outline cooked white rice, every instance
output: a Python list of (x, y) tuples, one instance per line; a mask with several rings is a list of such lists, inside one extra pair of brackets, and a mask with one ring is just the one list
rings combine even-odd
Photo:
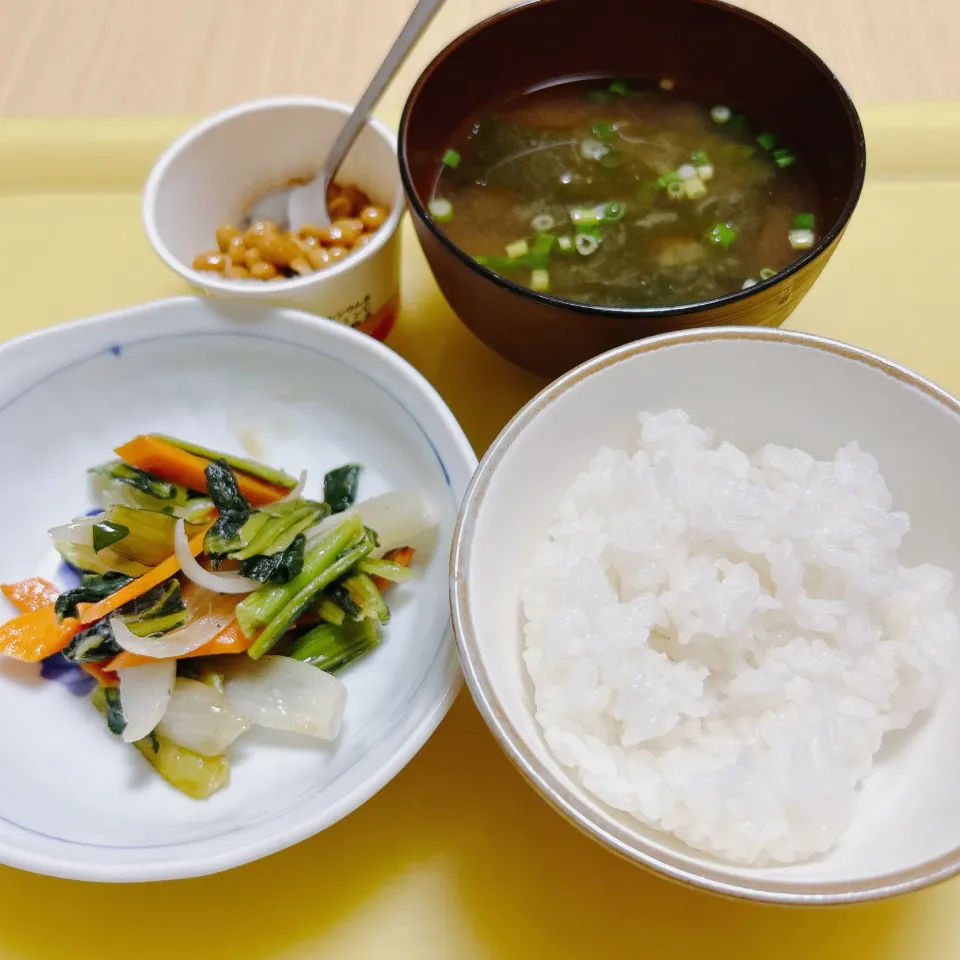
[(640, 414), (640, 446), (635, 453), (603, 448), (562, 498), (547, 539), (538, 547), (524, 589), (526, 663), (535, 688), (538, 719), (556, 759), (575, 770), (585, 788), (607, 804), (721, 857), (743, 863), (791, 862), (829, 850), (851, 821), (858, 785), (869, 772), (885, 731), (904, 727), (936, 701), (960, 647), (957, 617), (946, 608), (953, 576), (935, 565), (903, 568), (896, 557), (910, 518), (892, 510), (891, 496), (874, 458), (850, 442), (825, 463), (799, 450), (768, 444), (751, 457), (692, 424), (685, 413)]

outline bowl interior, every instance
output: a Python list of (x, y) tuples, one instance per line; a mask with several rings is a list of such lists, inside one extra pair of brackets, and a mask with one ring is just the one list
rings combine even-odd
[(448, 706), (457, 673), (446, 593), (449, 539), (457, 506), (475, 462), (465, 439), (439, 398), (403, 360), (362, 335), (284, 311), (232, 312), (185, 298), (131, 310), (98, 321), (56, 329), (0, 349), (0, 425), (9, 462), (17, 464), (4, 483), (6, 547), (0, 560), (0, 579), (6, 582), (37, 574), (68, 582), (45, 529), (93, 507), (86, 480), (86, 468), (112, 458), (112, 448), (137, 433), (163, 432), (240, 454), (243, 441), (268, 463), (310, 473), (306, 494), (321, 498), (324, 471), (348, 461), (363, 463), (360, 498), (411, 485), (426, 486), (443, 506), (443, 523), (420, 551), (418, 576), (390, 599), (394, 616), (376, 653), (341, 675), (350, 694), (342, 734), (334, 745), (269, 731), (251, 731), (232, 748), (232, 783), (209, 800), (196, 803), (169, 787), (129, 748), (107, 732), (99, 713), (61, 684), (40, 679), (39, 667), (0, 662), (0, 780), (0, 862), (95, 879), (144, 879), (207, 872), (261, 855), (309, 835), (353, 809), (392, 776), (421, 744)]
[(796, 446), (824, 459), (852, 439), (877, 457), (898, 509), (909, 511), (913, 523), (903, 551), (906, 563), (940, 563), (960, 579), (960, 519), (955, 496), (960, 486), (960, 404), (854, 352), (800, 335), (731, 329), (674, 335), (629, 346), (596, 360), (548, 388), (507, 429), (483, 463), (462, 516), (456, 545), (455, 614), (465, 671), (491, 725), (500, 729), (512, 756), (544, 792), (551, 794), (572, 818), (626, 854), (678, 877), (725, 891), (777, 900), (819, 897), (830, 901), (874, 896), (960, 869), (960, 816), (956, 801), (960, 786), (960, 677), (954, 676), (933, 714), (916, 720), (907, 735), (889, 736), (859, 797), (854, 821), (837, 848), (825, 857), (794, 866), (751, 869), (728, 866), (591, 799), (547, 750), (534, 714), (533, 690), (521, 658), (523, 643), (519, 590), (534, 547), (544, 536), (560, 496), (604, 443), (636, 449), (638, 411), (680, 407), (718, 436), (751, 451), (768, 442)]
[[(149, 229), (182, 270), (190, 270), (197, 254), (216, 246), (214, 231), (219, 224), (239, 221), (248, 205), (267, 191), (284, 185), (291, 176), (313, 176), (345, 121), (349, 107), (316, 99), (262, 101), (244, 105), (209, 119), (174, 144), (155, 169), (148, 184), (145, 203)], [(375, 201), (391, 210), (391, 217), (374, 242), (344, 265), (344, 269), (371, 255), (392, 232), (402, 210), (402, 196), (392, 135), (381, 125), (372, 121), (361, 130), (336, 179), (359, 186)], [(324, 273), (324, 277), (335, 275), (339, 266)]]
[[(865, 164), (862, 131), (851, 102), (830, 70), (803, 44), (773, 25), (749, 13), (713, 0), (590, 0), (545, 0), (511, 9), (466, 32), (438, 56), (421, 77), (408, 100), (400, 133), (401, 164), (421, 217), (436, 182), (442, 156), (452, 134), (464, 119), (501, 98), (559, 79), (601, 75), (674, 79), (680, 89), (706, 95), (745, 113), (793, 147), (808, 164), (821, 195), (824, 223), (842, 227), (859, 194)], [(814, 250), (822, 249), (836, 233), (826, 232)]]

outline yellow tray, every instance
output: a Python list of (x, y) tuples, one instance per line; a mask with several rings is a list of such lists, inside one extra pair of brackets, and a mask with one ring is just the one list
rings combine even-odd
[[(523, 782), (489, 737), (468, 695), (463, 694), (431, 741), (397, 779), (347, 820), (291, 850), (220, 876), (172, 883), (110, 888), (33, 876), (0, 867), (0, 960), (32, 958), (103, 960), (104, 952), (131, 951), (140, 960), (178, 956), (205, 958), (489, 960), (646, 957), (669, 960), (701, 956), (717, 960), (956, 960), (960, 938), (960, 880), (896, 901), (830, 911), (776, 908), (726, 901), (673, 885), (615, 858), (565, 824)], [(70, 319), (185, 291), (154, 256), (140, 227), (139, 190), (154, 158), (186, 124), (178, 121), (0, 121), (0, 336), (7, 337)], [(960, 394), (960, 312), (953, 288), (960, 271), (960, 104), (868, 108), (865, 112), (869, 154), (868, 185), (845, 238), (815, 288), (790, 320), (790, 326), (849, 341), (894, 358)], [(436, 289), (408, 224), (404, 227), (403, 312), (389, 343), (418, 367), (442, 392), (479, 452), (543, 382), (512, 367), (479, 344), (456, 320)]]

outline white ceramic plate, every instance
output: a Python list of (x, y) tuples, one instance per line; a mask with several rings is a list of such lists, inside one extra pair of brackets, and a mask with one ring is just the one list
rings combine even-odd
[[(106, 881), (157, 880), (212, 873), (264, 856), (312, 835), (351, 812), (391, 779), (411, 758), (439, 723), (457, 690), (459, 673), (449, 620), (447, 589), (449, 543), (456, 510), (477, 460), (457, 423), (434, 389), (401, 357), (361, 333), (293, 311), (181, 298), (138, 307), (40, 332), (0, 347), (0, 436), (3, 446), (1, 581), (59, 573), (45, 530), (93, 506), (84, 471), (112, 457), (112, 448), (139, 433), (162, 432), (240, 454), (243, 441), (263, 444), (262, 460), (290, 471), (310, 470), (307, 494), (320, 495), (324, 471), (348, 461), (362, 462), (361, 499), (402, 486), (423, 485), (443, 504), (444, 517), (430, 551), (421, 551), (417, 578), (391, 595), (393, 615), (380, 649), (342, 675), (350, 693), (342, 733), (335, 745), (267, 731), (247, 733), (232, 748), (232, 783), (207, 801), (192, 801), (168, 786), (134, 751), (108, 732), (94, 707), (63, 684), (39, 678), (40, 668), (0, 659), (0, 862), (57, 876)], [(4, 600), (5, 618), (14, 612)]]
[(536, 720), (532, 685), (524, 665), (520, 585), (536, 544), (544, 537), (561, 496), (602, 445), (626, 448), (638, 440), (637, 412), (684, 408), (696, 423), (750, 452), (768, 442), (800, 447), (822, 460), (853, 439), (878, 459), (897, 507), (910, 513), (912, 524), (901, 553), (906, 563), (933, 562), (954, 572), (954, 610), (960, 599), (960, 401), (915, 374), (856, 348), (796, 332), (747, 328), (706, 328), (652, 338), (614, 350), (585, 364), (550, 385), (516, 416), (488, 451), (467, 493), (455, 538), (452, 589), (455, 625), (466, 677), (485, 719), (511, 758), (544, 796), (581, 829), (626, 857), (677, 879), (730, 895), (787, 903), (829, 903), (865, 900), (913, 890), (960, 872), (960, 674), (954, 673), (934, 711), (916, 719), (907, 733), (888, 735), (859, 795), (853, 822), (836, 847), (825, 856), (795, 865), (749, 868), (723, 863), (594, 799), (548, 749)]

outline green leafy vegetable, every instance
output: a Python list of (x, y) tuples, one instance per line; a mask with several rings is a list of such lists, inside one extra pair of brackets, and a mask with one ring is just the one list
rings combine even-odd
[(104, 618), (76, 635), (62, 652), (64, 658), (74, 663), (93, 663), (105, 661), (121, 653), (121, 648), (116, 641), (108, 618)]
[(80, 571), (92, 574), (118, 573), (134, 578), (144, 574), (150, 567), (138, 561), (131, 560), (118, 554), (113, 548), (106, 548), (98, 553), (94, 551), (92, 546), (64, 541), (55, 541), (54, 547), (65, 561)]
[(338, 583), (331, 586), (328, 591), (330, 597), (344, 614), (348, 618), (355, 621), (362, 619), (364, 615), (362, 606), (354, 599), (346, 585)]
[(278, 584), (286, 584), (299, 575), (303, 568), (306, 539), (304, 533), (298, 533), (289, 546), (279, 552), (268, 555), (256, 555), (240, 562), (240, 574), (262, 583), (270, 582)]
[[(108, 513), (109, 521), (116, 526), (121, 526), (128, 531), (127, 535), (112, 546), (119, 555), (142, 563), (149, 567), (155, 566), (170, 556), (174, 551), (174, 536), (177, 519), (169, 514), (125, 505), (110, 506)], [(187, 524), (187, 536), (192, 536), (198, 529), (197, 525)]]
[(61, 593), (55, 601), (55, 610), (58, 621), (68, 618), (75, 618), (79, 616), (77, 605), (81, 603), (95, 603), (111, 595), (131, 581), (133, 578), (122, 573), (108, 572), (101, 574), (83, 574), (80, 586)]
[(303, 570), (293, 581), (282, 586), (265, 586), (249, 595), (238, 604), (236, 611), (239, 625), (247, 637), (256, 637), (248, 652), (255, 659), (266, 653), (309, 607), (323, 590), (346, 573), (375, 548), (376, 540), (363, 527), (359, 517), (353, 516), (325, 536), (305, 555)]
[(118, 460), (94, 468), (89, 471), (99, 498), (105, 509), (119, 504), (183, 518), (189, 522), (200, 522), (207, 518), (213, 509), (212, 501), (206, 495), (190, 491), (185, 487), (167, 481)]
[(96, 522), (92, 528), (92, 544), (94, 552), (98, 553), (126, 538), (130, 532), (129, 528), (120, 524), (107, 519)]
[(352, 600), (358, 607), (362, 618), (375, 618), (382, 624), (389, 622), (390, 616), (389, 609), (380, 592), (370, 576), (365, 573), (357, 572), (343, 580), (342, 585), (349, 593)]
[(109, 731), (117, 736), (122, 735), (127, 726), (124, 715), (119, 690), (115, 688), (108, 688), (98, 687), (93, 696), (92, 701), (94, 705), (105, 717)]
[(359, 563), (357, 567), (359, 571), (394, 583), (406, 582), (414, 577), (414, 572), (407, 567), (387, 559), (380, 559), (366, 558)]
[(159, 635), (184, 626), (189, 619), (189, 612), (182, 599), (179, 580), (173, 577), (148, 591), (119, 609), (119, 615), (131, 632), (140, 637)]
[(297, 486), (299, 480), (284, 471), (275, 469), (257, 461), (224, 453), (182, 440), (163, 435), (158, 435), (159, 439), (184, 451), (212, 461), (223, 461), (231, 468), (247, 475), (261, 479), (268, 483), (291, 490)]
[(336, 672), (374, 649), (380, 643), (380, 632), (376, 620), (367, 618), (356, 622), (346, 622), (341, 625), (326, 623), (313, 628), (295, 639), (286, 654), (294, 659), (310, 663), (327, 672)]
[(249, 503), (241, 492), (232, 469), (225, 460), (221, 459), (209, 464), (204, 471), (210, 496), (219, 514), (208, 536), (215, 541), (229, 542), (234, 539), (251, 515)]
[(329, 506), (333, 514), (341, 513), (353, 505), (356, 500), (359, 486), (359, 478), (362, 466), (358, 464), (346, 464), (327, 473), (324, 478), (324, 500)]
[(314, 605), (314, 611), (319, 618), (329, 623), (338, 625), (344, 622), (345, 616), (344, 610), (329, 596), (322, 593)]

